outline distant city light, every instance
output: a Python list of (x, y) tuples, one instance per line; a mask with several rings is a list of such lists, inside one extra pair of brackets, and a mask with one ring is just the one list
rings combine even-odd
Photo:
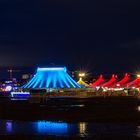
[(140, 106), (137, 107), (138, 111), (140, 111)]
[(5, 91), (11, 91), (12, 90), (12, 86), (6, 86)]
[(81, 134), (85, 134), (86, 133), (87, 125), (85, 122), (80, 122), (79, 126), (79, 130)]
[(28, 92), (11, 92), (11, 97), (29, 97), (30, 95), (30, 93)]

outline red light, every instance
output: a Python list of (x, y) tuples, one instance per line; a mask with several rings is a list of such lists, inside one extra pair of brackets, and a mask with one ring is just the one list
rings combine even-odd
[(104, 87), (109, 87), (114, 83), (117, 81), (117, 75), (115, 75), (113, 74), (110, 80), (102, 85)]
[(93, 83), (90, 85), (94, 87), (101, 85), (99, 84), (103, 83), (104, 80), (103, 75), (100, 75), (98, 79)]

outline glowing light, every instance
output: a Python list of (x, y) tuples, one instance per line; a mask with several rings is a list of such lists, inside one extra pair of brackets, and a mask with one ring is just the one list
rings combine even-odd
[(82, 80), (82, 77), (80, 77), (78, 82), (77, 83), (84, 86), (88, 87), (89, 85)]
[(140, 74), (138, 74), (137, 77), (140, 78)]
[(110, 80), (103, 84), (102, 86), (105, 87), (109, 87), (117, 81), (117, 75), (115, 75), (113, 74)]
[(12, 90), (12, 86), (6, 86), (5, 91), (11, 91)]
[(54, 134), (63, 134), (67, 133), (68, 129), (68, 124), (66, 123), (60, 122), (56, 122), (44, 121), (40, 121), (36, 124), (38, 125), (38, 129), (39, 133), (43, 133)]
[(139, 107), (138, 105), (137, 110), (140, 111), (140, 106)]
[(129, 75), (128, 74), (127, 72), (124, 77), (118, 82), (117, 81), (116, 85), (113, 85), (119, 87), (124, 87), (126, 84), (130, 79)]
[(11, 92), (10, 95), (11, 93), (11, 97), (29, 97), (30, 95), (30, 93), (28, 92)]
[(85, 75), (85, 73), (79, 73), (79, 77), (84, 77)]
[(100, 75), (98, 79), (90, 85), (93, 87), (96, 87), (101, 85), (104, 81), (103, 75)]
[(81, 135), (85, 135), (86, 131), (86, 123), (84, 122), (80, 122), (79, 126), (79, 130)]
[(136, 79), (126, 85), (129, 87), (139, 87), (140, 79), (140, 78), (138, 78)]
[(38, 68), (37, 71), (54, 71), (57, 70), (55, 71), (62, 70), (66, 71), (66, 70), (65, 66), (64, 68)]
[(97, 86), (96, 89), (99, 90), (100, 88), (100, 86)]
[(105, 87), (103, 88), (103, 92), (105, 92), (109, 89), (106, 87)]
[(6, 128), (7, 132), (12, 132), (12, 121), (6, 121)]
[(117, 91), (121, 91), (125, 89), (123, 88), (113, 88), (112, 90)]
[(28, 83), (23, 86), (23, 88), (81, 88), (82, 86), (80, 85), (70, 77), (66, 71), (66, 70), (65, 66), (64, 68), (39, 68), (37, 69), (37, 73), (35, 75)]

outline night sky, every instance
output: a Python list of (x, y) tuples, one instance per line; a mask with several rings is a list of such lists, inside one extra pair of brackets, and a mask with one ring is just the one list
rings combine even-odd
[(140, 69), (140, 14), (139, 1), (121, 0), (46, 0), (36, 0), (30, 1), (16, 0), (1, 0), (0, 3), (0, 66), (44, 66), (52, 63), (63, 66), (64, 65), (71, 69), (77, 69), (84, 68), (90, 71), (101, 71), (105, 73), (114, 71), (119, 72), (132, 71), (136, 71)]

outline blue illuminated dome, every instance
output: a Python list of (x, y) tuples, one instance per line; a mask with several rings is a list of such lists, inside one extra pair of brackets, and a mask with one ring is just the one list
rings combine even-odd
[(39, 68), (38, 67), (37, 72), (34, 76), (28, 83), (23, 86), (23, 88), (81, 88), (81, 86), (75, 81), (70, 76), (66, 71), (66, 67), (59, 67), (57, 68), (53, 67), (51, 68), (48, 67), (44, 68)]

